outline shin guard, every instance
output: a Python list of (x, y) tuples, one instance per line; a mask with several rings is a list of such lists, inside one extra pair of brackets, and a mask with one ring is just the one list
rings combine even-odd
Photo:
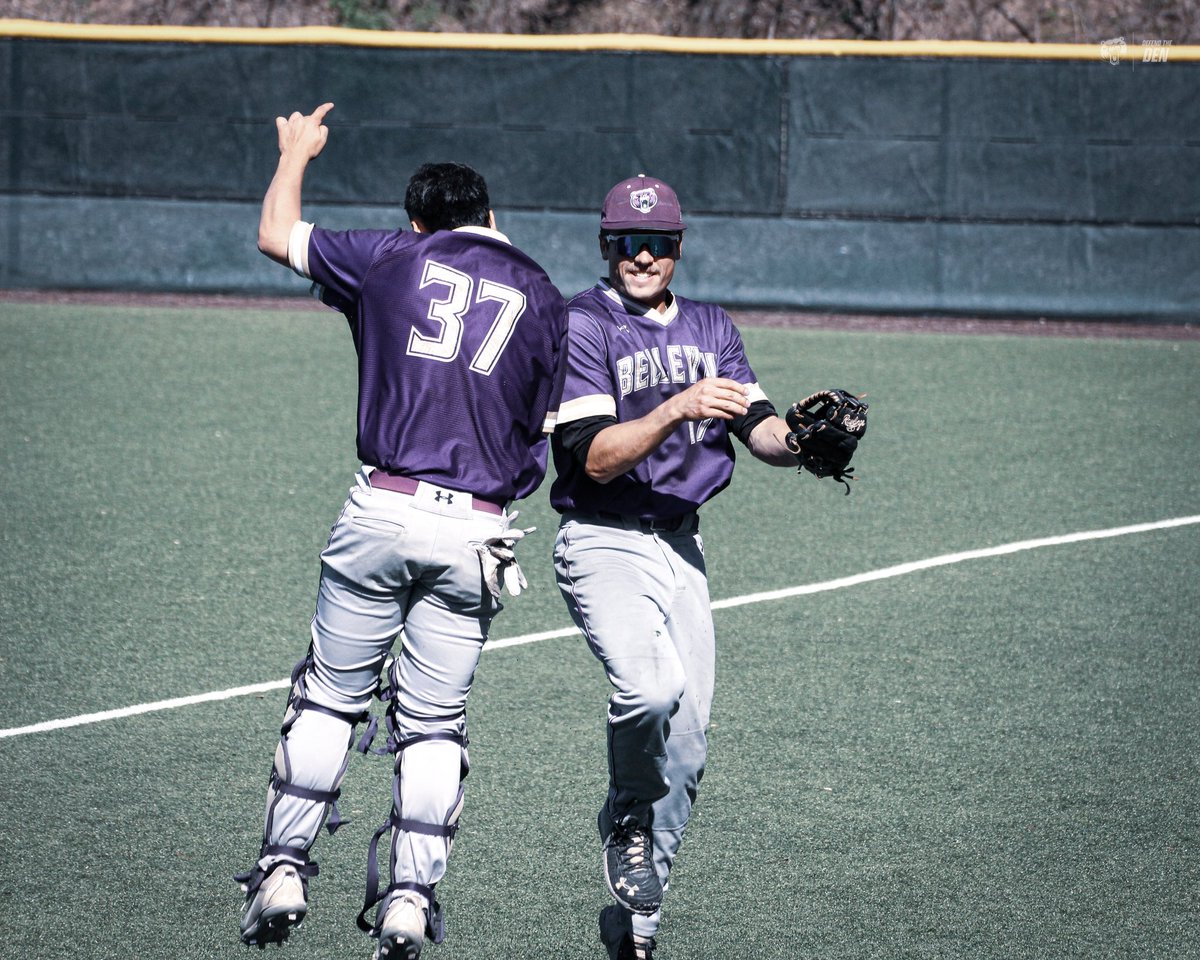
[[(426, 902), (427, 938), (440, 944), (446, 935), (442, 909), (435, 897), (435, 888), (451, 852), (465, 798), (463, 783), (469, 771), (465, 713), (438, 725), (445, 728), (407, 736), (395, 694), (395, 666), (391, 672), (392, 685), (379, 696), (389, 702), (386, 718), (389, 735), (386, 749), (394, 755), (393, 806), (389, 818), (375, 833), (370, 844), (364, 904), (357, 921), (359, 928), (377, 938), (380, 921), (395, 894), (405, 891), (417, 892)], [(417, 805), (412, 795), (413, 783), (435, 783), (445, 792), (445, 777), (456, 775), (456, 791), (448, 808), (428, 797), (421, 798), (424, 813), (419, 817), (405, 811)], [(378, 850), (380, 840), (391, 831), (390, 882), (381, 892)], [(455, 749), (453, 760), (443, 754), (417, 759), (433, 744)], [(430, 857), (428, 847), (418, 838), (427, 838), (444, 843), (444, 851), (438, 856)], [(405, 853), (415, 841), (417, 847), (424, 847), (426, 856), (414, 857)], [(375, 922), (367, 921), (368, 912), (378, 905)], [(415, 747), (423, 747), (410, 757), (405, 756)], [(401, 875), (410, 875), (412, 879), (398, 880)], [(441, 861), (441, 869), (437, 869), (436, 859)], [(437, 812), (429, 809), (432, 802)]]
[[(349, 749), (356, 725), (368, 718), (368, 712), (351, 713), (332, 709), (313, 702), (307, 697), (306, 676), (313, 663), (311, 652), (293, 668), (290, 690), (268, 786), (262, 848), (257, 866), (237, 879), (252, 894), (276, 863), (285, 861), (297, 864), (305, 881), (318, 873), (317, 864), (309, 859), (308, 852), (315, 841), (323, 822), (331, 835), (344, 823), (336, 804), (349, 761)], [(296, 782), (297, 764), (304, 764), (310, 783), (316, 767), (318, 786), (305, 786)], [(364, 742), (373, 733), (369, 726)]]

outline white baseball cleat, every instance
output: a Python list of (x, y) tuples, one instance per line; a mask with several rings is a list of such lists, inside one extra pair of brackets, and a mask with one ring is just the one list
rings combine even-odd
[(375, 960), (417, 960), (421, 952), (427, 924), (425, 911), (421, 897), (407, 892), (395, 898), (388, 906), (379, 927), (379, 941), (374, 956)]
[(274, 868), (247, 901), (240, 927), (242, 941), (247, 944), (261, 946), (267, 943), (281, 943), (286, 939), (291, 928), (299, 926), (307, 913), (307, 902), (303, 882), (295, 866), (284, 863)]

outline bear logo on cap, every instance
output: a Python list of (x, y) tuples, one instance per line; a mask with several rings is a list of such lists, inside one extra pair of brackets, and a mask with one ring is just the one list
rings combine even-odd
[(648, 213), (658, 204), (658, 196), (653, 187), (631, 192), (630, 197), (630, 205), (635, 209), (644, 214)]
[(679, 232), (686, 229), (682, 220), (678, 199), (674, 191), (668, 184), (643, 174), (620, 180), (607, 192), (602, 205), (600, 226), (602, 231), (638, 231)]

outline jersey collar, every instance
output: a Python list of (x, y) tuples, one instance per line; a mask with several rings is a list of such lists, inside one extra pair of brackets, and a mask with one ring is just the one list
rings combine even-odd
[(454, 228), (452, 232), (470, 233), (496, 240), (511, 245), (511, 242), (507, 236), (499, 231), (480, 226), (461, 226), (463, 227)]
[(661, 312), (638, 302), (627, 297), (613, 287), (606, 278), (601, 278), (597, 285), (601, 292), (607, 297), (619, 305), (628, 313), (632, 315), (646, 318), (664, 327), (670, 324), (678, 314), (678, 305), (677, 298), (668, 291), (669, 302), (665, 311)]

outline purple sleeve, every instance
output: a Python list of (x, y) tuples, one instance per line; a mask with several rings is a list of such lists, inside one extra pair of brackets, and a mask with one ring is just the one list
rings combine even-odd
[(557, 347), (548, 414), (549, 424), (546, 432), (551, 432), (558, 419), (564, 396), (569, 367), (569, 325), (565, 302), (559, 315), (562, 319)]
[(569, 313), (569, 330), (567, 344), (566, 371), (559, 409), (559, 422), (563, 423), (589, 416), (615, 414), (615, 401), (616, 385), (608, 365), (608, 345), (595, 318), (583, 311), (572, 309)]
[(340, 309), (358, 299), (366, 275), (384, 242), (395, 235), (395, 231), (369, 230), (331, 231), (314, 226), (309, 239), (308, 265), (311, 278), (323, 288), (321, 301)]
[(745, 353), (744, 345), (739, 332), (727, 315), (723, 315), (726, 325), (726, 337), (718, 361), (719, 375), (746, 384), (757, 382), (757, 378), (751, 368)]

